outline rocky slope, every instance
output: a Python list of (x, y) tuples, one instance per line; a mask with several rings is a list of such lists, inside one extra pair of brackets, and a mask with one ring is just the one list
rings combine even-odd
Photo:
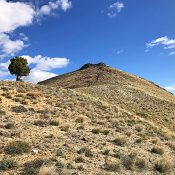
[(140, 116), (141, 117), (149, 120), (161, 126), (169, 127), (174, 133), (175, 129), (175, 97), (164, 89), (154, 84), (154, 83), (133, 75), (117, 70), (105, 65), (103, 62), (98, 64), (88, 64), (84, 65), (81, 69), (70, 73), (55, 77), (38, 84), (41, 84), (53, 87), (57, 87), (72, 88), (81, 93), (86, 94), (113, 105), (117, 105), (121, 108)]
[[(0, 81), (0, 174), (5, 175), (57, 175), (61, 174), (66, 175), (131, 175), (152, 175), (167, 174), (174, 175), (175, 169), (175, 136), (172, 111), (174, 106), (174, 97), (166, 91), (143, 79), (115, 70), (104, 65), (86, 65), (79, 70), (72, 73), (55, 78), (61, 80), (53, 82), (49, 80), (51, 84), (47, 86), (18, 82)], [(99, 66), (104, 76), (99, 76), (98, 81), (93, 77), (93, 71), (98, 73)], [(60, 88), (64, 78), (66, 87), (76, 87), (75, 89), (65, 88)], [(83, 80), (83, 76), (89, 77), (89, 81)], [(76, 82), (72, 81), (76, 79), (76, 74), (80, 75)], [(112, 73), (106, 73), (106, 69)], [(51, 87), (56, 84), (58, 87)], [(84, 83), (83, 87), (80, 83)], [(165, 113), (168, 111), (169, 115)]]

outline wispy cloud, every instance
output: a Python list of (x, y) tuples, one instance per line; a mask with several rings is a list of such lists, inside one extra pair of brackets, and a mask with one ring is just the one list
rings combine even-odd
[(117, 53), (118, 55), (123, 53), (125, 51), (121, 49), (122, 50), (117, 50)]
[(51, 1), (46, 5), (41, 6), (40, 9), (37, 10), (36, 13), (37, 16), (49, 15), (55, 10), (60, 8), (61, 9), (66, 12), (66, 11), (72, 7), (72, 2), (68, 0), (58, 0), (55, 2), (51, 2)]
[(108, 13), (107, 14), (109, 18), (113, 18), (117, 16), (118, 12), (119, 14), (125, 6), (124, 3), (118, 1), (112, 4), (108, 7)]
[[(175, 39), (172, 39), (166, 36), (162, 37), (161, 37), (151, 41), (151, 42), (146, 43), (146, 45), (147, 51), (152, 48), (158, 46), (162, 46), (164, 50), (165, 49), (166, 50), (175, 49)], [(174, 55), (175, 53), (174, 51), (172, 51), (167, 55)]]
[(175, 51), (171, 52), (170, 51), (169, 56), (175, 55)]

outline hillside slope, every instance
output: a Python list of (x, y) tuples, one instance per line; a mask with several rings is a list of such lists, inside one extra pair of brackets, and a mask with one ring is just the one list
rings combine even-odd
[[(117, 105), (99, 99), (75, 90), (49, 87), (19, 82), (10, 82), (0, 81), (0, 125), (0, 174), (5, 175), (10, 174), (37, 175), (56, 175), (60, 174), (67, 175), (98, 175), (115, 175), (131, 175), (145, 174), (149, 175), (162, 173), (167, 174), (174, 174), (175, 170), (174, 159), (175, 161), (175, 137), (174, 132), (170, 130), (171, 128), (160, 126), (155, 123), (121, 108)], [(171, 95), (167, 94), (170, 102), (171, 100)], [(160, 90), (165, 96), (166, 92)]]
[(83, 93), (101, 100), (110, 104), (119, 106), (119, 107), (139, 116), (155, 123), (160, 126), (164, 126), (170, 128), (174, 133), (175, 129), (175, 97), (164, 89), (158, 86), (151, 82), (139, 77), (117, 70), (110, 67), (102, 63), (97, 64), (86, 64), (80, 69), (76, 71), (70, 73), (55, 77), (45, 81), (38, 83), (45, 85), (55, 87), (72, 88), (79, 92)]

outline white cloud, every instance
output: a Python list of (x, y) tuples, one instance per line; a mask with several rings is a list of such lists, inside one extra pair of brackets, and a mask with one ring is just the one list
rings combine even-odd
[(170, 51), (169, 56), (175, 55), (175, 51), (171, 52)]
[[(175, 39), (170, 39), (169, 37), (165, 36), (163, 37), (161, 37), (151, 41), (151, 42), (146, 43), (146, 45), (147, 51), (152, 48), (158, 46), (163, 46), (163, 49), (167, 50), (174, 49), (175, 49)], [(169, 56), (171, 55), (175, 55), (175, 52), (173, 51), (168, 54)]]
[[(26, 58), (30, 67), (32, 68), (30, 73), (29, 76), (25, 77), (23, 77), (24, 80), (30, 82), (37, 83), (37, 82), (45, 80), (52, 77), (56, 76), (58, 74), (52, 73), (52, 70), (65, 67), (69, 64), (69, 59), (65, 58), (61, 58), (55, 57), (57, 58), (44, 57), (40, 55), (33, 57), (27, 55), (22, 57)], [(1, 71), (0, 70), (1, 78), (11, 74), (8, 73), (8, 65), (10, 64), (10, 60), (9, 60), (6, 62), (0, 63), (0, 67)]]
[(41, 6), (41, 7), (37, 12), (37, 16), (49, 15), (55, 10), (60, 8), (61, 9), (64, 11), (66, 11), (72, 7), (72, 2), (68, 0), (58, 0), (55, 2), (51, 2), (51, 1), (46, 5)]
[(119, 2), (116, 2), (112, 4), (108, 7), (108, 14), (107, 12), (108, 17), (113, 18), (117, 16), (117, 13), (120, 13), (125, 6), (124, 3), (117, 1)]
[(32, 69), (29, 76), (23, 78), (24, 81), (32, 82), (33, 83), (37, 83), (44, 80), (51, 78), (55, 76), (56, 76), (58, 75), (50, 72), (44, 71), (43, 71), (36, 69)]
[(19, 27), (31, 25), (32, 24), (35, 17), (38, 17), (38, 15), (50, 15), (52, 11), (56, 9), (60, 9), (64, 11), (66, 11), (72, 7), (72, 2), (68, 0), (58, 0), (55, 2), (51, 2), (51, 1), (46, 5), (41, 6), (39, 9), (35, 10), (31, 4), (29, 4), (22, 2), (11, 2), (4, 0), (0, 0), (0, 33), (9, 32), (13, 31)]
[(59, 2), (61, 7), (63, 11), (66, 11), (72, 7), (72, 2), (68, 0), (60, 0)]
[[(22, 49), (28, 45), (24, 43), (30, 39), (23, 33), (19, 33), (18, 38), (13, 40), (11, 36), (17, 28), (32, 25), (35, 19), (42, 17), (44, 15), (51, 15), (54, 10), (61, 10), (66, 11), (72, 7), (72, 2), (68, 0), (58, 0), (54, 2), (49, 1), (49, 3), (38, 8), (34, 8), (32, 4), (22, 2), (18, 1), (19, 2), (13, 2), (5, 0), (0, 0), (0, 58), (7, 56), (11, 56), (22, 50)], [(57, 75), (49, 71), (57, 68), (61, 68), (67, 66), (70, 61), (66, 58), (57, 58), (43, 57), (40, 55), (33, 57), (25, 56), (28, 60), (29, 63), (32, 67), (32, 69), (29, 77), (25, 77), (26, 80), (33, 82), (40, 81), (52, 77)], [(9, 75), (8, 68), (10, 61), (0, 63), (0, 78), (5, 77)]]
[(169, 86), (165, 87), (166, 90), (170, 92), (175, 93), (175, 84), (171, 85), (173, 86)]
[(17, 28), (22, 26), (26, 26), (32, 24), (33, 19), (35, 15), (35, 12), (31, 5), (20, 2), (8, 2), (5, 0), (0, 0), (0, 33), (6, 32), (10, 32), (15, 30)]
[(0, 0), (0, 58), (7, 56), (11, 56), (22, 50), (22, 49), (28, 45), (24, 43), (30, 39), (23, 33), (19, 34), (20, 39), (11, 39), (11, 35), (8, 33), (13, 33), (17, 28), (32, 25), (35, 19), (44, 15), (48, 15), (52, 14), (52, 11), (58, 9), (62, 9), (60, 10), (66, 11), (72, 7), (72, 2), (68, 0), (58, 0), (55, 2), (51, 2), (51, 1), (46, 5), (41, 6), (39, 9), (35, 9), (31, 4), (18, 1), (17, 2), (13, 2), (5, 0)]
[(57, 74), (48, 71), (50, 71), (54, 69), (66, 67), (69, 63), (69, 60), (66, 58), (56, 58), (44, 57), (40, 55), (38, 55), (34, 57), (26, 56), (21, 56), (28, 60), (29, 65), (33, 65), (34, 67), (31, 71), (28, 77), (25, 77), (24, 80), (27, 81), (31, 82), (36, 83), (40, 81), (46, 80), (47, 79), (56, 76)]
[(6, 55), (10, 55), (12, 56), (16, 53), (21, 50), (25, 47), (27, 46), (25, 44), (24, 41), (17, 39), (19, 40), (14, 40), (10, 39), (10, 36), (6, 34), (2, 33), (0, 33), (0, 49), (2, 53)]
[(2, 78), (6, 76), (10, 75), (8, 71), (4, 71), (0, 70), (0, 78)]
[(165, 49), (171, 49), (175, 48), (175, 39), (171, 39), (166, 36), (163, 37), (159, 38), (158, 38), (146, 44), (147, 48), (150, 48), (161, 45), (164, 46)]
[(164, 46), (164, 49), (170, 49), (175, 48), (175, 39), (171, 39), (166, 36), (164, 37), (158, 38), (150, 42), (149, 42), (146, 44), (147, 48), (153, 48), (153, 47), (161, 45)]
[(19, 33), (19, 35), (23, 41), (28, 41), (30, 39), (23, 33)]
[(8, 61), (4, 63), (0, 63), (0, 78), (3, 78), (11, 74), (9, 72), (8, 70), (8, 66), (10, 62), (11, 61)]
[(16, 29), (19, 27), (26, 26), (32, 24), (35, 14), (35, 12), (31, 5), (23, 3), (24, 2), (8, 2), (5, 0), (0, 0), (0, 49), (1, 57), (10, 56), (12, 56), (23, 49), (27, 45), (23, 42), (27, 40), (27, 37), (23, 35), (21, 39), (11, 39), (10, 35), (7, 33), (12, 33)]
[(36, 69), (46, 71), (53, 70), (53, 69), (66, 67), (69, 63), (69, 59), (65, 58), (56, 58), (58, 57), (52, 58), (48, 57), (44, 57), (40, 55), (38, 55), (34, 57), (32, 57), (24, 55), (25, 56), (21, 56), (27, 59), (29, 64), (29, 65), (34, 64)]
[(121, 10), (124, 8), (124, 4), (120, 2), (116, 2), (116, 3), (110, 5), (109, 8), (110, 9), (116, 9), (118, 13), (122, 11)]
[(8, 65), (10, 64), (10, 60), (6, 61), (8, 62), (0, 63), (0, 69), (4, 71), (7, 71), (8, 69)]

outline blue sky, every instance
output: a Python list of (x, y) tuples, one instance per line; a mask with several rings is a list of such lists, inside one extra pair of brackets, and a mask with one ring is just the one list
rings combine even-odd
[[(152, 81), (163, 87), (168, 87), (169, 90), (175, 90), (175, 35), (175, 1), (173, 0), (121, 0), (95, 0), (91, 1), (87, 0), (68, 0), (42, 1), (40, 0), (37, 7), (28, 1), (10, 1), (0, 0), (0, 68), (0, 79), (10, 79), (15, 77), (9, 75), (6, 71), (8, 60), (15, 55), (26, 56), (32, 68), (32, 74), (25, 80), (35, 82), (38, 80), (44, 79), (80, 68), (85, 63), (92, 63), (103, 62), (113, 67), (139, 76)], [(18, 19), (11, 19), (12, 14), (19, 15)], [(26, 9), (28, 8), (26, 15), (26, 10), (18, 14), (16, 10)], [(8, 13), (10, 8), (11, 14)], [(12, 20), (9, 23), (9, 18)]]

